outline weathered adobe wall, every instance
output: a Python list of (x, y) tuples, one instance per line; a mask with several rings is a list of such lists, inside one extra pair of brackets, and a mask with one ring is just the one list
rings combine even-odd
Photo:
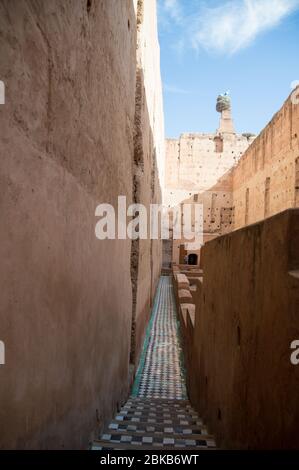
[(299, 303), (299, 210), (293, 208), (258, 223), (220, 237), (206, 244), (203, 249), (203, 264), (204, 274), (201, 301), (197, 303), (193, 344), (192, 366), (188, 373), (189, 391), (193, 405), (199, 410), (218, 440), (218, 444), (225, 448), (299, 448), (298, 430), (299, 410), (298, 394), (299, 368), (290, 363), (291, 341), (298, 339), (299, 325), (298, 313)]
[[(212, 134), (190, 134), (186, 133), (181, 135), (179, 139), (166, 139), (165, 181), (164, 204), (169, 208), (174, 207), (182, 203), (203, 203), (204, 221), (204, 243), (224, 233), (231, 231), (233, 227), (232, 194), (232, 183), (231, 168), (236, 165), (243, 154), (253, 140), (242, 135), (234, 134), (221, 134), (223, 144), (219, 145), (220, 135)], [(183, 262), (183, 245), (187, 242), (182, 238), (173, 242), (173, 261), (177, 263)], [(195, 253), (200, 257), (200, 250), (189, 250), (186, 245), (186, 254)]]
[(299, 108), (298, 104), (293, 104), (290, 96), (282, 107), (245, 153), (233, 173), (233, 195), (235, 210), (235, 229), (260, 220), (288, 208), (299, 206)]
[[(135, 138), (135, 150), (133, 168), (134, 177), (133, 190), (134, 202), (144, 204), (147, 208), (147, 214), (150, 215), (150, 203), (156, 203), (161, 204), (161, 187), (163, 179), (164, 163), (164, 125), (161, 78), (160, 73), (160, 53), (158, 40), (156, 0), (139, 0), (137, 5), (138, 13), (137, 66), (136, 106), (135, 125), (136, 129)], [(138, 362), (146, 326), (150, 313), (150, 309), (161, 270), (162, 258), (161, 240), (152, 240), (148, 239), (133, 240), (131, 270), (133, 290), (133, 326), (131, 360), (132, 368), (136, 369)], [(148, 234), (150, 225), (148, 220)]]
[[(203, 244), (222, 234), (230, 232), (233, 228), (234, 216), (232, 206), (232, 176), (231, 171), (229, 171), (218, 179), (217, 183), (208, 190), (198, 194), (195, 194), (191, 197), (183, 201), (183, 204), (202, 204), (203, 208)], [(200, 250), (188, 249), (188, 241), (183, 237), (179, 240), (173, 240), (173, 262), (178, 264), (184, 262), (184, 255), (181, 247), (183, 244), (185, 248), (185, 254), (195, 253), (198, 257), (198, 264), (200, 261)], [(195, 226), (194, 216), (195, 212), (192, 208), (192, 230)], [(184, 221), (182, 217), (181, 232), (183, 235)]]
[[(247, 138), (240, 136), (227, 136), (230, 146), (224, 138), (224, 154), (215, 152), (215, 143), (213, 135), (182, 134), (180, 140), (168, 139), (166, 149), (166, 204), (172, 206), (178, 203), (192, 201), (188, 196), (196, 197), (197, 201), (204, 203), (204, 241), (263, 219), (279, 212), (287, 208), (299, 206), (299, 142), (298, 138), (299, 118), (299, 106), (292, 103), (290, 96), (281, 109), (256, 139), (249, 138), (246, 149)], [(180, 246), (185, 240), (174, 242), (173, 255), (173, 261), (179, 262)], [(196, 195), (198, 191), (194, 191), (194, 184), (203, 191)], [(217, 183), (212, 188), (208, 188), (216, 179)], [(225, 203), (219, 205), (219, 200)], [(224, 173), (229, 168), (233, 169)], [(297, 93), (293, 92), (292, 97)], [(200, 143), (195, 142), (199, 139)]]
[[(133, 201), (134, 175), (133, 165), (135, 128), (136, 56), (136, 1), (129, 0), (50, 2), (18, 1), (1, 1), (0, 7), (1, 51), (1, 79), (6, 83), (6, 104), (0, 107), (1, 130), (0, 239), (1, 263), (0, 338), (6, 345), (6, 364), (0, 368), (1, 433), (0, 448), (86, 448), (91, 431), (101, 427), (110, 419), (129, 392), (129, 363), (132, 313), (131, 240), (97, 240), (95, 236), (95, 208), (99, 203), (108, 202), (116, 207), (118, 195), (126, 195), (128, 204)], [(145, 179), (152, 178), (147, 167)]]
[(237, 134), (222, 134), (223, 148), (219, 147), (217, 134), (190, 134), (186, 133), (181, 135), (179, 139), (166, 139), (165, 176), (165, 205), (175, 206), (191, 195), (208, 191), (217, 184), (218, 180), (235, 165), (253, 140)]
[(163, 253), (162, 260), (162, 267), (166, 268), (170, 268), (171, 266), (173, 257), (172, 256), (173, 246), (173, 242), (171, 238), (169, 239), (163, 240), (162, 245), (162, 255)]

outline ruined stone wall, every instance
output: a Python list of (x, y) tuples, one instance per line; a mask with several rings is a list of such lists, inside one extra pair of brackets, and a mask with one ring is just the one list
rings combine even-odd
[[(138, 10), (137, 67), (135, 130), (135, 136), (134, 140), (135, 148), (133, 167), (133, 198), (136, 203), (143, 203), (148, 209), (147, 213), (150, 214), (150, 203), (161, 203), (161, 190), (164, 168), (164, 123), (162, 99), (162, 91), (160, 71), (160, 55), (157, 28), (156, 0), (138, 0), (137, 6)], [(133, 316), (131, 362), (132, 367), (136, 370), (143, 340), (146, 324), (149, 318), (150, 310), (161, 268), (162, 256), (161, 241), (146, 239), (132, 241), (131, 270), (133, 293)], [(150, 225), (148, 220), (148, 234)]]
[(256, 222), (279, 212), (287, 208), (299, 206), (299, 119), (299, 104), (293, 104), (290, 96), (282, 107), (275, 115), (267, 126), (255, 140), (243, 156), (233, 173), (233, 194), (235, 218), (235, 228)]
[[(231, 172), (229, 172), (218, 180), (217, 184), (208, 190), (198, 194), (194, 194), (191, 198), (184, 200), (182, 204), (190, 204), (191, 206), (195, 204), (202, 204), (203, 208), (203, 244), (218, 236), (229, 232), (233, 229), (234, 217), (232, 206), (232, 177)], [(181, 247), (184, 245), (186, 254), (195, 253), (198, 257), (198, 263), (200, 263), (200, 249), (195, 250), (188, 247), (191, 242), (183, 237), (184, 219), (182, 218), (181, 230), (182, 238), (178, 240), (173, 240), (173, 262), (180, 264), (184, 264), (184, 254)], [(195, 212), (192, 208), (192, 230), (195, 230), (195, 225), (194, 216)]]
[[(0, 448), (86, 448), (92, 430), (103, 427), (129, 392), (129, 364), (133, 297), (131, 277), (132, 267), (132, 240), (98, 240), (95, 236), (95, 207), (104, 202), (117, 206), (117, 195), (126, 195), (128, 204), (134, 201), (135, 165), (138, 132), (142, 132), (144, 149), (151, 142), (151, 149), (144, 154), (143, 178), (148, 188), (154, 186), (150, 197), (159, 200), (160, 192), (156, 166), (153, 156), (157, 131), (152, 124), (156, 114), (157, 125), (161, 120), (161, 107), (148, 104), (151, 94), (156, 93), (158, 104), (160, 90), (152, 82), (149, 94), (143, 93), (142, 110), (143, 121), (138, 131), (138, 110), (136, 106), (136, 84), (137, 2), (129, 0), (82, 0), (39, 2), (32, 1), (2, 0), (0, 4), (0, 44), (1, 78), (6, 86), (6, 104), (0, 107), (1, 132), (0, 195), (0, 239), (1, 261), (0, 339), (6, 344), (6, 364), (0, 367), (1, 388)], [(151, 275), (136, 278), (141, 288), (139, 295), (153, 291), (160, 263), (160, 247), (158, 243), (139, 254)], [(152, 44), (152, 29), (144, 32), (144, 43)], [(153, 2), (149, 2), (148, 23), (154, 21)], [(137, 308), (148, 317), (149, 299), (145, 305)], [(139, 201), (144, 202), (146, 187), (139, 194)], [(143, 87), (148, 87), (148, 81), (143, 81)], [(153, 56), (159, 52), (152, 49)]]
[(190, 344), (193, 349), (193, 363), (188, 372), (189, 391), (192, 403), (200, 412), (207, 423), (210, 431), (216, 434), (218, 445), (227, 448), (248, 448), (267, 449), (299, 448), (298, 431), (299, 408), (298, 403), (299, 366), (291, 365), (291, 342), (298, 339), (299, 323), (298, 317), (299, 297), (299, 209), (293, 209), (281, 213), (254, 225), (249, 226), (220, 237), (206, 244), (203, 249), (203, 267), (204, 273), (201, 299), (196, 308), (194, 337)]
[(162, 243), (162, 252), (163, 256), (162, 261), (162, 267), (166, 268), (170, 268), (172, 263), (173, 257), (172, 255), (173, 251), (173, 243), (172, 239), (164, 239)]
[[(232, 182), (231, 169), (236, 165), (243, 154), (253, 140), (253, 137), (248, 138), (242, 135), (226, 133), (222, 134), (182, 134), (179, 139), (166, 139), (165, 181), (164, 203), (167, 208), (174, 207), (182, 203), (193, 203), (203, 204), (204, 222), (203, 220), (204, 243), (222, 234), (232, 230), (233, 226), (232, 193)], [(177, 263), (183, 262), (181, 246), (187, 241), (183, 239), (173, 241), (173, 261)], [(200, 256), (200, 249), (193, 252)], [(193, 253), (187, 248), (187, 253)]]
[[(298, 137), (299, 117), (298, 104), (294, 104), (290, 96), (281, 109), (257, 138), (246, 134), (239, 136), (235, 134), (182, 134), (179, 140), (169, 138), (166, 142), (166, 175), (165, 205), (169, 208), (181, 203), (196, 201), (204, 204), (204, 242), (230, 231), (266, 218), (287, 208), (299, 206), (299, 144)], [(181, 247), (186, 241), (184, 239), (173, 242), (173, 262), (182, 262)], [(298, 101), (295, 91), (290, 95)]]
[[(179, 190), (188, 192), (184, 198), (188, 197), (189, 191), (192, 194), (206, 191), (213, 187), (223, 175), (235, 165), (253, 140), (237, 134), (182, 134), (178, 140), (174, 139), (166, 139), (166, 146), (165, 173), (166, 204), (174, 205), (178, 202), (170, 197), (172, 190)], [(223, 142), (219, 146), (219, 140)]]

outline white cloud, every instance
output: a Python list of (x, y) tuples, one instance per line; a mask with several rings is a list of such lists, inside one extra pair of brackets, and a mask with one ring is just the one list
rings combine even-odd
[(179, 94), (187, 94), (190, 93), (186, 90), (178, 87), (174, 85), (168, 84), (164, 84), (163, 87), (164, 91), (168, 93)]
[(179, 27), (183, 21), (184, 17), (182, 6), (179, 0), (158, 0), (158, 16), (160, 31), (166, 32), (170, 32), (172, 29), (174, 24)]
[(164, 9), (167, 14), (174, 20), (178, 22), (180, 21), (182, 17), (182, 13), (181, 6), (179, 2), (179, 0), (164, 0)]
[(182, 37), (175, 41), (174, 41), (171, 47), (175, 52), (178, 58), (181, 59), (182, 59), (186, 44), (185, 45), (185, 41), (184, 37)]
[(194, 20), (190, 30), (190, 36), (192, 44), (196, 49), (203, 48), (209, 51), (229, 54), (233, 54), (242, 49), (250, 45), (256, 38), (260, 34), (278, 25), (280, 21), (299, 7), (299, 0), (231, 0), (214, 7), (204, 7), (199, 11)]

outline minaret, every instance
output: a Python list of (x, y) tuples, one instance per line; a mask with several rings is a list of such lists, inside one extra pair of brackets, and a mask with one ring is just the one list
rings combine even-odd
[(216, 107), (217, 112), (221, 113), (219, 129), (217, 130), (218, 134), (222, 134), (226, 133), (231, 134), (235, 134), (235, 132), (232, 118), (231, 113), (231, 102), (230, 97), (228, 92), (227, 92), (222, 95), (218, 95)]

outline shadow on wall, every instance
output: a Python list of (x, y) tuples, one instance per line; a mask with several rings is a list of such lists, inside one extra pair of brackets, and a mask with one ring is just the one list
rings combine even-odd
[[(233, 167), (219, 178), (216, 184), (207, 190), (197, 194), (181, 202), (181, 205), (186, 204), (203, 204), (203, 242), (205, 243), (223, 234), (230, 232), (234, 229), (234, 213), (233, 200), (232, 181)], [(197, 256), (196, 264), (201, 264), (200, 257), (201, 249), (189, 253), (185, 248), (185, 244), (189, 241), (182, 238), (181, 240), (172, 240), (173, 261), (179, 264), (194, 264), (195, 256)], [(169, 257), (166, 250), (170, 250), (168, 245), (164, 244), (164, 250), (163, 255), (166, 263)]]
[[(130, 362), (132, 374), (137, 369), (147, 323), (149, 319), (152, 305), (161, 270), (162, 256), (161, 240), (151, 240), (148, 236), (146, 240), (142, 239), (132, 240), (131, 245), (131, 271), (132, 293), (132, 317)], [(161, 204), (161, 191), (159, 179), (154, 137), (151, 128), (144, 84), (144, 74), (142, 69), (137, 69), (136, 78), (135, 112), (134, 155), (132, 166), (133, 177), (132, 198), (134, 204), (142, 203), (147, 209), (148, 215), (151, 203)]]

